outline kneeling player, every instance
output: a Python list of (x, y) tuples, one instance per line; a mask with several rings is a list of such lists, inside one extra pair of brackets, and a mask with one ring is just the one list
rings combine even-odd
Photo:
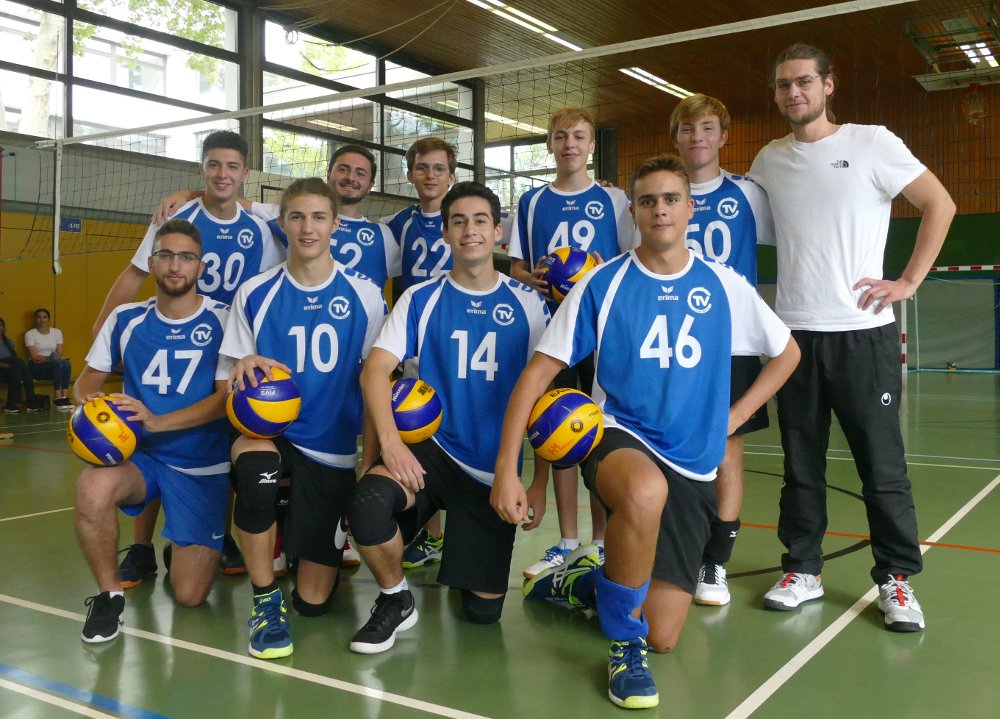
[[(633, 215), (641, 236), (641, 246), (594, 269), (571, 291), (517, 384), (507, 410), (491, 500), (503, 519), (513, 524), (526, 518), (526, 496), (515, 472), (531, 407), (560, 369), (596, 350), (594, 398), (602, 408), (606, 429), (603, 440), (583, 465), (584, 479), (610, 509), (604, 568), (597, 568), (597, 554), (578, 549), (564, 564), (529, 580), (534, 586), (547, 585), (553, 598), (573, 603), (587, 602), (594, 591), (602, 630), (612, 641), (609, 657), (609, 698), (627, 709), (657, 706), (658, 694), (646, 659), (647, 634), (654, 649), (666, 651), (676, 643), (694, 592), (703, 548), (715, 510), (715, 471), (725, 451), (726, 437), (775, 392), (797, 364), (798, 350), (788, 331), (747, 282), (727, 267), (702, 260), (684, 246), (685, 230), (694, 210), (687, 175), (679, 157), (659, 156), (642, 164), (633, 175)], [(730, 355), (739, 350), (773, 356), (746, 394), (729, 408)], [(666, 540), (658, 546), (662, 520), (667, 525)]]
[(217, 370), (220, 343), (229, 312), (225, 305), (196, 293), (196, 282), (203, 269), (199, 231), (187, 220), (171, 220), (157, 229), (147, 264), (156, 282), (156, 297), (144, 302), (121, 305), (111, 312), (87, 356), (86, 365), (73, 389), (77, 404), (103, 395), (102, 384), (120, 362), (124, 369), (124, 393), (110, 395), (115, 405), (143, 424), (143, 439), (129, 461), (115, 467), (90, 467), (81, 473), (77, 488), (75, 524), (79, 542), (101, 591), (87, 600), (90, 610), (81, 636), (86, 643), (109, 641), (119, 634), (124, 597), (116, 566), (118, 528), (115, 507), (133, 516), (161, 497), (166, 516), (163, 534), (170, 540), (164, 557), (177, 601), (191, 607), (204, 602), (218, 566), (228, 497), (229, 426), (224, 417), (227, 372)]
[[(354, 636), (349, 648), (359, 653), (382, 653), (394, 644), (396, 632), (412, 627), (418, 614), (401, 567), (403, 548), (435, 511), (447, 509), (449, 540), (444, 546), (439, 582), (461, 590), (463, 612), (472, 623), (490, 624), (500, 620), (516, 528), (501, 521), (488, 504), (500, 432), (500, 415), (489, 409), (509, 394), (548, 322), (548, 312), (541, 297), (530, 288), (495, 271), (492, 252), (500, 237), (500, 204), (495, 194), (483, 185), (463, 181), (450, 190), (442, 202), (444, 234), (455, 264), (450, 273), (411, 287), (399, 299), (362, 372), (362, 389), (381, 447), (381, 458), (360, 480), (350, 513), (350, 523), (358, 548), (381, 588), (369, 620)], [(393, 421), (390, 394), (390, 375), (400, 361), (418, 358), (420, 377), (437, 390), (443, 405), (442, 424), (432, 438), (411, 446), (404, 445)]]
[(273, 560), (276, 534), (275, 509), (281, 477), (290, 476), (290, 502), (283, 529), (284, 548), (299, 560), (292, 605), (301, 616), (319, 616), (329, 612), (347, 535), (339, 529), (355, 484), (355, 456), (357, 437), (362, 428), (362, 401), (358, 378), (362, 362), (383, 324), (386, 308), (379, 286), (335, 261), (330, 252), (330, 239), (337, 222), (336, 197), (319, 177), (293, 181), (281, 198), (281, 222), (289, 241), (287, 262), (246, 282), (237, 294), (221, 353), (237, 360), (231, 379), (243, 387), (257, 384), (253, 370), (280, 367), (291, 374), (302, 396), (301, 413), (280, 437), (273, 440), (239, 437), (233, 445), (233, 479), (237, 494), (234, 518), (254, 589), (249, 654), (266, 660), (290, 655), (293, 648), (285, 603), (274, 577)]

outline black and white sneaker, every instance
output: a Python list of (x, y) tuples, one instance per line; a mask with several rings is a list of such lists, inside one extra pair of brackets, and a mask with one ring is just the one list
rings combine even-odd
[(110, 641), (119, 635), (123, 622), (121, 618), (125, 603), (124, 596), (111, 596), (109, 592), (103, 592), (84, 600), (89, 609), (81, 637), (84, 642), (91, 643), (98, 643)]
[(418, 614), (412, 594), (408, 589), (397, 593), (390, 594), (380, 593), (371, 610), (371, 617), (365, 625), (355, 633), (349, 648), (356, 653), (374, 654), (386, 651), (393, 646), (397, 632), (406, 630), (415, 625), (418, 619)]

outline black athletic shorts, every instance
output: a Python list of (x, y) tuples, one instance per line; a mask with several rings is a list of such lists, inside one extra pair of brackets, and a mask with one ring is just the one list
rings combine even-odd
[(442, 585), (488, 593), (502, 594), (507, 592), (516, 525), (502, 520), (489, 504), (490, 488), (479, 483), (471, 477), (439, 446), (431, 440), (408, 446), (426, 472), (424, 489), (416, 494), (414, 507), (397, 516), (404, 543), (408, 543), (437, 510), (447, 510), (446, 538), (438, 580)]
[(572, 366), (564, 368), (555, 377), (553, 382), (555, 389), (563, 388), (578, 389), (592, 396), (595, 370), (593, 353)]
[(327, 566), (340, 567), (344, 546), (337, 547), (336, 535), (341, 517), (345, 516), (356, 485), (355, 471), (329, 467), (312, 460), (283, 437), (276, 437), (273, 441), (281, 456), (281, 475), (290, 478), (288, 491), (289, 498), (283, 524), (283, 546), (288, 555)]
[[(750, 388), (760, 373), (762, 366), (758, 356), (731, 356), (731, 378), (730, 407)], [(766, 404), (764, 404), (742, 425), (734, 431), (733, 436), (743, 435), (769, 427), (769, 418)]]
[(650, 458), (660, 470), (668, 484), (668, 497), (661, 519), (652, 574), (654, 578), (673, 583), (692, 595), (695, 589), (704, 549), (709, 537), (710, 524), (716, 513), (716, 486), (714, 481), (696, 481), (684, 477), (664, 463), (633, 435), (615, 428), (605, 430), (602, 440), (584, 462), (582, 468), (585, 485), (596, 493), (596, 475), (598, 464), (613, 451), (626, 448), (635, 449)]

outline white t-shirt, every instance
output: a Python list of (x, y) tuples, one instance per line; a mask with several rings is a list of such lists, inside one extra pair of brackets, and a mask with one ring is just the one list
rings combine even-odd
[(778, 269), (776, 312), (790, 328), (820, 331), (847, 331), (881, 326), (895, 321), (890, 307), (875, 315), (874, 305), (863, 311), (856, 304), (863, 291), (851, 289), (863, 277), (882, 278), (882, 265), (893, 198), (926, 170), (898, 137), (883, 126), (844, 124), (832, 135), (812, 143), (797, 142), (791, 134), (768, 144), (757, 155), (749, 175), (767, 191), (775, 223)]
[(59, 329), (50, 327), (49, 334), (42, 334), (36, 329), (28, 330), (25, 336), (25, 345), (28, 347), (34, 347), (37, 353), (42, 356), (47, 357), (51, 355), (63, 341), (63, 335)]

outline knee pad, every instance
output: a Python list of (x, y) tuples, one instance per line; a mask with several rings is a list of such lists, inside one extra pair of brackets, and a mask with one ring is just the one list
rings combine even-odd
[(602, 567), (595, 572), (596, 605), (599, 619), (603, 633), (610, 639), (616, 641), (627, 641), (640, 637), (647, 637), (649, 626), (644, 613), (637, 619), (631, 616), (632, 611), (644, 603), (650, 582), (648, 581), (639, 588), (630, 588), (616, 583), (607, 578)]
[(250, 451), (238, 456), (232, 467), (231, 476), (236, 495), (234, 506), (234, 522), (238, 528), (249, 533), (258, 534), (266, 531), (275, 523), (275, 504), (278, 494), (281, 469), (280, 457), (277, 453)]
[(311, 604), (302, 599), (295, 587), (291, 593), (292, 606), (299, 615), (305, 617), (315, 617), (327, 614), (331, 609), (334, 595), (340, 582), (339, 572), (334, 585), (334, 586), (326, 600), (317, 604)]
[(350, 507), (348, 518), (352, 533), (358, 544), (365, 546), (374, 546), (386, 543), (394, 537), (399, 528), (394, 517), (406, 507), (406, 494), (400, 485), (392, 479), (379, 474), (366, 474), (358, 483)]
[(480, 597), (470, 590), (461, 589), (461, 598), (464, 615), (472, 622), (478, 624), (493, 624), (500, 620), (505, 597), (491, 598)]

